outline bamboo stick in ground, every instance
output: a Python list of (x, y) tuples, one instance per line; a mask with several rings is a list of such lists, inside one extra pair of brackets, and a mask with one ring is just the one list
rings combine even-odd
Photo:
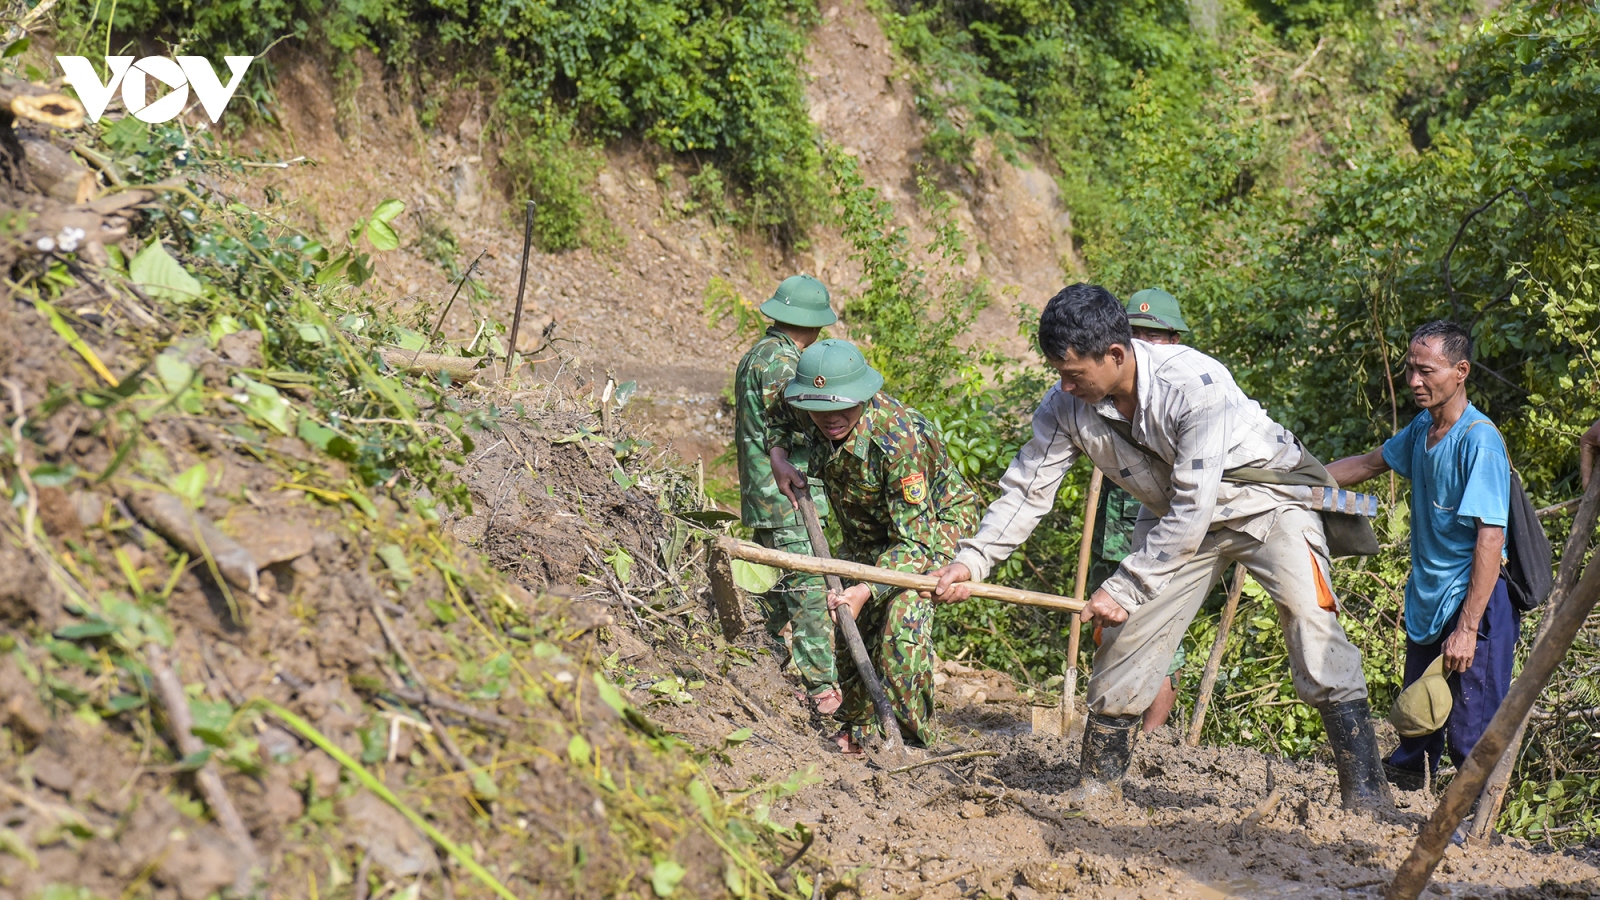
[[(933, 576), (905, 572), (834, 559), (826, 559), (769, 549), (753, 543), (725, 536), (717, 539), (716, 546), (732, 557), (788, 570), (837, 576), (863, 582), (880, 584), (920, 591), (933, 591), (939, 580)], [(1084, 605), (1082, 601), (1056, 595), (978, 582), (967, 583), (973, 597), (983, 597), (1013, 604), (1080, 612)]]
[[(1555, 584), (1547, 604), (1547, 612), (1535, 637), (1535, 643), (1545, 635), (1557, 607), (1565, 600), (1575, 582), (1597, 521), (1600, 517), (1600, 478), (1592, 478), (1587, 486), (1576, 511), (1571, 533), (1562, 555)], [(1525, 716), (1511, 740), (1508, 751), (1502, 755), (1490, 776), (1479, 798), (1469, 842), (1476, 846), (1486, 842), (1493, 833), (1528, 725), (1529, 716)]]
[(1453, 834), (1477, 798), (1495, 764), (1510, 745), (1510, 740), (1546, 686), (1553, 672), (1568, 653), (1586, 619), (1600, 599), (1600, 561), (1590, 564), (1568, 598), (1552, 610), (1550, 626), (1532, 649), (1520, 675), (1513, 681), (1510, 691), (1421, 832), (1411, 852), (1399, 868), (1385, 895), (1388, 900), (1415, 900), (1427, 884)]
[[(903, 755), (903, 748), (897, 718), (871, 663), (870, 657), (848, 606), (843, 605), (835, 612), (836, 620), (850, 650), (853, 661), (873, 703), (883, 737), (885, 751), (892, 755)], [(811, 498), (807, 491), (799, 491), (797, 497), (797, 505), (806, 528), (813, 556), (823, 560), (832, 561), (831, 552)], [(838, 574), (824, 573), (829, 591), (842, 593), (844, 589)]]
[[(1099, 502), (1104, 477), (1101, 469), (1093, 468), (1087, 493), (1073, 599), (1082, 604), (1086, 603), (1088, 571), (1091, 564), (1092, 548)], [(1061, 729), (1063, 737), (1069, 734), (1074, 716), (1082, 622), (1081, 611), (1074, 611), (1071, 615), (1068, 652), (1068, 664), (1064, 677), (1061, 711), (1062, 716)]]
[(1202, 675), (1192, 721), (1186, 739), (1187, 746), (1198, 746), (1205, 717), (1215, 685), (1221, 660), (1225, 651), (1227, 638), (1237, 610), (1246, 573), (1245, 566), (1236, 563), (1233, 579), (1219, 624), (1219, 630)]

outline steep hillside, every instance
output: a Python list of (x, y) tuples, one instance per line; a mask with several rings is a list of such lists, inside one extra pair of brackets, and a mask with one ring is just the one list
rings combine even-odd
[[(686, 459), (714, 460), (726, 445), (732, 424), (717, 403), (748, 337), (707, 329), (703, 298), (712, 278), (726, 279), (747, 299), (758, 304), (784, 276), (805, 270), (825, 279), (839, 308), (857, 293), (860, 269), (835, 229), (819, 228), (805, 248), (786, 255), (764, 239), (717, 225), (709, 211), (683, 212), (690, 199), (685, 176), (657, 150), (625, 146), (609, 149), (596, 182), (597, 201), (615, 240), (611, 245), (531, 257), (521, 351), (530, 353), (544, 344), (545, 327), (571, 353), (585, 378), (637, 380), (652, 434), (667, 440)], [(318, 232), (335, 233), (387, 196), (409, 203), (402, 251), (382, 259), (376, 278), (400, 297), (401, 306), (440, 310), (453, 289), (441, 256), (460, 269), (485, 250), (478, 274), (487, 295), (470, 304), (458, 304), (446, 322), (445, 335), (464, 344), (485, 321), (508, 328), (520, 272), (521, 212), (506, 202), (497, 170), (497, 148), (483, 138), (489, 100), (464, 91), (445, 102), (431, 131), (425, 131), (375, 59), (365, 55), (358, 87), (342, 112), (326, 62), (284, 45), (270, 57), (279, 68), (280, 128), (253, 129), (243, 143), (275, 160), (307, 156), (311, 162), (263, 172), (251, 181), (257, 190), (282, 193), (294, 218)], [(922, 124), (878, 22), (858, 2), (828, 6), (807, 50), (811, 114), (824, 136), (858, 159), (868, 185), (881, 189), (919, 248), (932, 238), (919, 198), (918, 175), (931, 179), (958, 199), (952, 214), (973, 247), (964, 275), (986, 277), (998, 299), (983, 315), (973, 339), (1002, 346), (1015, 358), (1028, 355), (1014, 319), (1018, 302), (1039, 306), (1062, 285), (1071, 257), (1069, 219), (1052, 176), (1021, 158), (1014, 164), (986, 147), (973, 171), (937, 172), (920, 153)]]

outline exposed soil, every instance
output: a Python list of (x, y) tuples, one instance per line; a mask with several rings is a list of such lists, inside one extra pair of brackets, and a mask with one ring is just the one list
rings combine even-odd
[[(818, 835), (813, 850), (796, 865), (829, 886), (850, 885), (863, 896), (994, 897), (1304, 897), (1379, 896), (1434, 803), (1423, 791), (1403, 795), (1393, 823), (1339, 810), (1337, 780), (1330, 765), (1268, 758), (1248, 748), (1184, 747), (1171, 726), (1139, 742), (1122, 801), (1083, 815), (1066, 809), (1059, 796), (1078, 781), (1078, 740), (1031, 733), (1032, 710), (1004, 675), (942, 662), (937, 707), (945, 739), (929, 752), (934, 756), (977, 750), (995, 754), (896, 774), (835, 753), (823, 722), (803, 716), (772, 656), (748, 636), (739, 643), (756, 651), (749, 660), (725, 655), (696, 664), (727, 679), (697, 692), (695, 705), (658, 704), (651, 714), (710, 748), (735, 727), (751, 727), (757, 737), (727, 752), (727, 764), (711, 770), (718, 787), (730, 793), (782, 781), (798, 770), (809, 772), (811, 785), (772, 807), (774, 820), (805, 823)], [(1429, 891), (1451, 897), (1584, 897), (1600, 895), (1600, 872), (1591, 861), (1498, 838), (1492, 848), (1448, 850)], [(1241, 824), (1266, 795), (1268, 766), (1284, 799), (1250, 828)]]

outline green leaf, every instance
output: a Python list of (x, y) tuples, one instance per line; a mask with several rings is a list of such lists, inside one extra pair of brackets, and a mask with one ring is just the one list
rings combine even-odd
[(395, 345), (405, 350), (414, 351), (423, 350), (428, 342), (426, 337), (418, 332), (397, 325), (390, 328)]
[(497, 785), (487, 772), (480, 770), (474, 772), (471, 778), (474, 792), (480, 797), (491, 800), (497, 799), (500, 795)]
[(406, 204), (400, 200), (391, 198), (383, 201), (377, 206), (371, 216), (371, 220), (386, 223), (391, 222), (405, 210)]
[(688, 871), (676, 861), (666, 858), (657, 859), (652, 872), (651, 879), (652, 887), (657, 897), (664, 898), (671, 897), (678, 885), (686, 875)]
[(346, 489), (346, 493), (350, 500), (355, 505), (370, 519), (374, 521), (378, 520), (378, 512), (376, 507), (370, 499), (352, 483)]
[(379, 558), (383, 560), (402, 590), (409, 586), (414, 579), (414, 575), (402, 548), (398, 545), (392, 543), (381, 546), (375, 551)]
[(205, 465), (197, 463), (174, 478), (169, 485), (173, 493), (182, 499), (191, 508), (198, 509), (204, 507), (205, 501), (203, 492), (209, 478), (209, 473)]
[(610, 564), (619, 581), (625, 585), (629, 581), (634, 561), (631, 555), (621, 547), (617, 546), (608, 554), (604, 558), (606, 562)]
[(285, 435), (294, 434), (293, 423), (294, 408), (279, 394), (276, 388), (256, 381), (243, 374), (233, 376), (232, 385), (243, 392), (232, 397), (233, 401), (252, 418)]
[(299, 416), (297, 433), (300, 438), (319, 450), (328, 450), (330, 443), (339, 436), (335, 431), (319, 424), (307, 414), (303, 413)]
[(390, 225), (385, 222), (374, 219), (368, 223), (366, 230), (366, 236), (374, 248), (381, 251), (391, 251), (397, 249), (400, 243), (399, 237)]
[(159, 240), (155, 240), (138, 253), (130, 263), (129, 273), (132, 280), (151, 296), (179, 303), (192, 301), (201, 297), (202, 285), (171, 256), (166, 252)]
[(121, 694), (110, 697), (105, 707), (114, 714), (118, 714), (144, 706), (146, 702), (145, 698), (139, 695), (129, 694)]
[(458, 617), (455, 608), (442, 600), (424, 600), (442, 625), (451, 625)]
[(297, 334), (301, 340), (311, 344), (320, 345), (330, 344), (331, 340), (327, 329), (323, 325), (304, 323), (297, 323), (295, 326)]
[(741, 589), (754, 594), (762, 594), (772, 589), (783, 574), (779, 569), (735, 558), (731, 565), (734, 581)]
[(65, 626), (55, 632), (56, 637), (65, 640), (80, 640), (108, 635), (114, 633), (115, 627), (110, 623), (98, 618), (93, 618), (82, 623)]
[(690, 782), (687, 788), (687, 792), (690, 798), (695, 804), (702, 816), (708, 823), (716, 824), (715, 809), (710, 792), (701, 779), (697, 778)]
[(165, 352), (156, 357), (154, 364), (157, 376), (164, 390), (169, 394), (178, 394), (190, 386), (196, 374), (195, 367), (186, 362), (171, 352)]
[(19, 55), (27, 50), (31, 45), (31, 38), (27, 37), (23, 37), (6, 47), (0, 58), (8, 59)]
[(60, 487), (68, 484), (77, 477), (77, 468), (69, 463), (61, 466), (46, 462), (30, 471), (30, 477), (37, 487)]
[(586, 768), (592, 763), (592, 748), (589, 742), (580, 734), (574, 734), (569, 741), (567, 750), (569, 757), (575, 764)]
[(619, 688), (611, 682), (599, 672), (594, 672), (593, 677), (601, 700), (620, 716), (624, 714), (629, 705)]
[(743, 727), (732, 732), (725, 737), (725, 743), (729, 745), (735, 745), (740, 744), (749, 740), (753, 737), (754, 733), (752, 729), (748, 727)]
[(215, 747), (227, 747), (227, 732), (232, 721), (234, 711), (231, 705), (224, 701), (211, 701), (195, 699), (190, 701), (190, 708), (193, 719), (192, 733)]

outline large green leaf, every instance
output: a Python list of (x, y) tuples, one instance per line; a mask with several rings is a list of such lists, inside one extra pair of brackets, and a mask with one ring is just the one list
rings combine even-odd
[(160, 242), (156, 239), (137, 254), (130, 263), (129, 271), (132, 281), (153, 297), (176, 302), (192, 301), (201, 295), (202, 284), (165, 251)]
[(735, 583), (747, 592), (760, 594), (769, 591), (783, 575), (780, 569), (750, 562), (745, 560), (735, 559), (732, 563), (732, 572)]

